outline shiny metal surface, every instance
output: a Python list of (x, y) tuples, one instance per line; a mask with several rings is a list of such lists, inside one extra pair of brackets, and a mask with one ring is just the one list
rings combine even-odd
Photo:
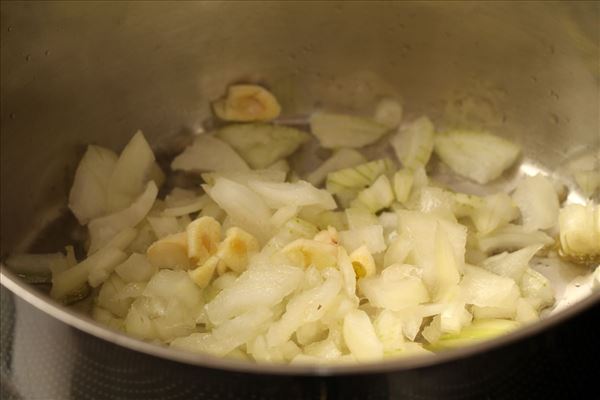
[[(139, 127), (160, 150), (176, 136), (201, 129), (210, 111), (207, 102), (219, 96), (228, 83), (248, 80), (266, 83), (281, 100), (287, 115), (305, 114), (318, 106), (361, 113), (370, 112), (377, 97), (396, 94), (404, 100), (408, 117), (427, 111), (439, 125), (483, 125), (524, 145), (526, 157), (553, 171), (572, 155), (582, 149), (600, 146), (600, 121), (599, 4), (588, 2), (555, 3), (417, 2), (382, 3), (372, 2), (324, 3), (224, 2), (174, 3), (27, 2), (1, 4), (1, 75), (1, 255), (30, 247), (40, 230), (66, 212), (66, 197), (76, 163), (86, 144), (95, 143), (119, 149)], [(2, 267), (2, 284), (34, 306), (79, 329), (122, 346), (185, 363), (240, 371), (293, 374), (371, 373), (424, 367), (470, 357), (476, 352), (490, 350), (538, 333), (599, 302), (598, 295), (542, 322), (500, 339), (433, 358), (415, 358), (374, 365), (347, 367), (289, 367), (242, 364), (238, 362), (180, 353), (116, 334), (52, 302)], [(66, 241), (70, 233), (57, 229), (44, 241), (35, 243), (34, 251), (50, 251)]]

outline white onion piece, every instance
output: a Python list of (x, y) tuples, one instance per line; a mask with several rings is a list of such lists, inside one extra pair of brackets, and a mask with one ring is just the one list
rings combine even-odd
[(520, 180), (512, 197), (520, 210), (524, 228), (528, 230), (549, 229), (556, 225), (558, 217), (559, 205), (558, 198), (553, 184), (546, 176), (538, 175), (525, 177)]
[(388, 98), (384, 98), (378, 102), (375, 111), (374, 116), (374, 120), (379, 123), (386, 126), (390, 129), (394, 129), (398, 127), (402, 121), (403, 111), (402, 105), (398, 101), (394, 99)]
[(414, 267), (396, 264), (385, 268), (380, 275), (370, 277), (359, 280), (358, 285), (362, 293), (368, 298), (370, 303), (376, 307), (397, 311), (429, 301), (429, 295), (427, 289), (420, 278), (415, 274)]
[(312, 115), (310, 119), (311, 132), (318, 138), (322, 147), (327, 148), (339, 148), (343, 147), (358, 148), (367, 145), (376, 141), (387, 132), (389, 128), (370, 119), (359, 117), (321, 112), (317, 112)]
[(268, 206), (275, 209), (290, 206), (318, 206), (325, 210), (335, 209), (337, 206), (331, 194), (324, 190), (318, 189), (306, 181), (300, 181), (292, 183), (279, 183), (255, 181), (251, 181), (247, 184), (253, 191), (259, 194)]
[(294, 267), (282, 265), (280, 266), (270, 266), (256, 267), (243, 273), (234, 283), (218, 294), (214, 300), (207, 304), (206, 309), (208, 316), (213, 323), (219, 324), (233, 317), (237, 316), (254, 308), (275, 306), (298, 286), (303, 277), (303, 273), (301, 269)]
[(434, 144), (434, 127), (431, 121), (426, 117), (420, 117), (406, 126), (400, 128), (399, 132), (389, 140), (395, 152), (398, 159), (404, 167), (413, 169), (419, 166), (424, 167), (428, 162), (432, 153)]
[(98, 146), (90, 145), (81, 160), (76, 171), (74, 181), (69, 194), (69, 207), (78, 220), (81, 225), (85, 225), (89, 220), (106, 214), (107, 210), (107, 193), (109, 181), (118, 158), (116, 154), (111, 150)]
[(150, 178), (151, 172), (154, 166), (155, 158), (152, 150), (141, 131), (138, 131), (124, 148), (115, 165), (110, 178), (107, 189), (108, 201), (108, 210), (113, 212), (128, 207), (143, 191), (146, 184)]
[(383, 346), (381, 342), (378, 338), (374, 328), (367, 314), (364, 311), (356, 310), (346, 315), (344, 319), (343, 332), (345, 342), (351, 352), (358, 361), (373, 361), (380, 360), (383, 356)]
[(435, 152), (454, 172), (482, 184), (487, 183), (497, 178), (508, 168), (513, 165), (520, 153), (520, 148), (515, 144), (503, 138), (484, 132), (461, 130), (455, 130), (435, 136)]
[(306, 180), (316, 186), (324, 182), (329, 173), (358, 165), (366, 162), (366, 158), (356, 150), (349, 148), (340, 148), (334, 152), (332, 156), (325, 161), (316, 169), (306, 176)]
[(147, 184), (145, 191), (129, 207), (122, 210), (106, 216), (92, 220), (88, 225), (90, 237), (90, 246), (87, 254), (91, 254), (106, 244), (119, 232), (127, 228), (131, 228), (135, 226), (144, 219), (152, 207), (157, 196), (158, 190), (154, 182), (150, 180)]
[(211, 135), (203, 134), (197, 136), (192, 144), (185, 149), (182, 153), (175, 157), (171, 164), (172, 170), (197, 171), (213, 171), (248, 170), (249, 168), (245, 161), (236, 152), (229, 144)]
[(559, 223), (561, 250), (564, 255), (578, 262), (588, 263), (596, 261), (600, 261), (600, 206), (595, 204), (581, 205), (571, 204), (561, 209), (559, 215)]
[(234, 222), (234, 224), (254, 235), (262, 244), (266, 243), (271, 236), (272, 231), (272, 227), (269, 221), (272, 214), (270, 209), (260, 196), (245, 186), (229, 179), (218, 177), (212, 187), (204, 186), (208, 194), (228, 215)]

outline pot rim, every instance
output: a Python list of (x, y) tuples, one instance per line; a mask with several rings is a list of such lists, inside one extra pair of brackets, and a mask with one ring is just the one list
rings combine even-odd
[(344, 365), (292, 365), (276, 363), (256, 363), (240, 360), (222, 358), (206, 354), (193, 353), (143, 341), (111, 329), (98, 323), (88, 316), (59, 303), (36, 289), (0, 264), (0, 283), (18, 297), (36, 308), (72, 327), (96, 337), (128, 349), (164, 359), (194, 366), (237, 372), (260, 374), (287, 375), (322, 376), (395, 372), (434, 366), (463, 359), (474, 355), (502, 347), (533, 336), (571, 318), (587, 309), (600, 304), (600, 291), (594, 292), (584, 299), (555, 314), (505, 335), (462, 348), (450, 350), (434, 355), (421, 355), (387, 360), (382, 362)]

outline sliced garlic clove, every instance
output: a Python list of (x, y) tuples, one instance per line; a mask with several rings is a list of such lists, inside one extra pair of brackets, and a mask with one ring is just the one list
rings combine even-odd
[(247, 267), (250, 257), (259, 250), (259, 244), (256, 238), (247, 232), (237, 227), (233, 227), (227, 230), (225, 239), (223, 241), (219, 246), (217, 254), (226, 266), (237, 273), (243, 272)]
[(203, 263), (212, 255), (217, 251), (218, 245), (221, 239), (221, 227), (219, 222), (215, 219), (211, 217), (200, 217), (189, 224), (186, 229), (187, 241), (187, 256), (192, 259), (195, 263), (199, 265)]
[(188, 257), (188, 245), (187, 236), (185, 232), (169, 235), (153, 243), (147, 250), (147, 256), (150, 263), (154, 266), (160, 268), (172, 268), (176, 267), (186, 269), (190, 267), (192, 263)]
[(215, 273), (215, 271), (222, 262), (218, 256), (212, 256), (207, 260), (203, 264), (192, 270), (189, 270), (188, 273), (190, 277), (199, 288), (204, 288), (208, 286), (212, 279)]
[(247, 84), (233, 85), (228, 88), (227, 96), (213, 103), (213, 108), (216, 115), (222, 120), (247, 122), (254, 121), (268, 121), (277, 118), (281, 111), (281, 107), (272, 93), (260, 86)]

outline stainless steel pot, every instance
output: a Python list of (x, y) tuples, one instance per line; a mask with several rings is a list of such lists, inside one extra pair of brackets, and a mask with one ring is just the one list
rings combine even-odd
[[(15, 2), (2, 3), (1, 72), (1, 256), (19, 250), (51, 251), (69, 235), (72, 227), (65, 204), (74, 169), (85, 145), (93, 142), (119, 149), (139, 127), (159, 149), (182, 133), (199, 130), (209, 115), (208, 101), (219, 96), (228, 83), (251, 80), (269, 84), (289, 115), (302, 115), (319, 106), (355, 112), (367, 112), (379, 96), (392, 95), (403, 97), (409, 115), (426, 112), (442, 124), (483, 125), (524, 145), (527, 160), (538, 168), (556, 170), (581, 149), (600, 145), (600, 5), (589, 2), (554, 3), (420, 2), (203, 2), (199, 3), (141, 2)], [(600, 295), (591, 297), (546, 320), (499, 339), (432, 358), (401, 359), (379, 364), (339, 367), (256, 365), (177, 352), (117, 334), (58, 304), (2, 267), (2, 282), (16, 297), (3, 293), (3, 326), (18, 327), (23, 314), (35, 335), (21, 334), (33, 344), (41, 334), (39, 357), (49, 354), (47, 345), (58, 350), (47, 360), (60, 363), (69, 371), (68, 390), (54, 385), (49, 397), (98, 398), (190, 398), (212, 393), (213, 398), (336, 398), (389, 397), (426, 398), (479, 396), (487, 392), (516, 395), (523, 384), (515, 370), (531, 382), (550, 376), (545, 385), (560, 393), (558, 365), (585, 354), (598, 358), (599, 346), (591, 325), (599, 310)], [(569, 345), (558, 359), (549, 357), (567, 339), (586, 344), (586, 350)], [(573, 390), (582, 390), (593, 379), (583, 371)], [(523, 373), (524, 367), (542, 370), (535, 379)]]

